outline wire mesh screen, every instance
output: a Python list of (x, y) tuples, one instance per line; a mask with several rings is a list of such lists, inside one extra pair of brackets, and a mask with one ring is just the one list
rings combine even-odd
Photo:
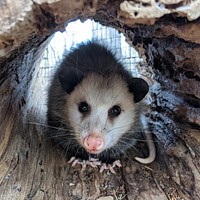
[(65, 32), (61, 33), (59, 32), (55, 34), (45, 51), (43, 59), (40, 65), (39, 77), (42, 77), (44, 82), (48, 80), (53, 74), (53, 73), (59, 65), (59, 63), (62, 59), (63, 52), (70, 51), (71, 48), (82, 42), (90, 40), (94, 40), (109, 47), (116, 55), (119, 60), (124, 64), (124, 66), (130, 70), (134, 76), (138, 76), (138, 69), (137, 67), (141, 60), (138, 55), (134, 48), (129, 46), (129, 45), (125, 40), (125, 38), (122, 33), (120, 33), (116, 30), (112, 28), (104, 26), (91, 20), (87, 20), (86, 22), (82, 23), (78, 20), (78, 21), (70, 23), (67, 27)]
[(92, 22), (92, 39), (94, 39), (99, 42), (105, 44), (105, 45), (110, 47), (110, 49), (114, 52), (116, 52), (117, 58), (121, 59), (120, 60), (124, 65), (127, 68), (132, 72), (134, 76), (137, 76), (138, 72), (138, 64), (141, 60), (138, 55), (137, 51), (132, 47), (130, 47), (128, 43), (125, 40), (125, 38), (123, 34), (112, 28), (104, 26), (98, 23)]

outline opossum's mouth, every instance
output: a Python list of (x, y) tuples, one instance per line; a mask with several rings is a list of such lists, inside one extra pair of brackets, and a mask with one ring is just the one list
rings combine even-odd
[(97, 150), (93, 149), (95, 150), (88, 149), (84, 147), (87, 152), (91, 154), (95, 154), (96, 155), (101, 153), (103, 151), (101, 150)]

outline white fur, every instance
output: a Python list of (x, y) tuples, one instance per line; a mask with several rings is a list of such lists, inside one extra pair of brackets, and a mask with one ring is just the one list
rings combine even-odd
[[(65, 115), (66, 120), (68, 121), (73, 128), (78, 142), (83, 146), (83, 139), (93, 132), (94, 132), (100, 136), (104, 139), (104, 146), (99, 153), (108, 148), (111, 147), (117, 143), (121, 136), (131, 129), (131, 127), (134, 122), (134, 105), (133, 96), (128, 90), (126, 82), (122, 80), (121, 76), (117, 75), (107, 78), (105, 78), (99, 75), (94, 73), (90, 73), (82, 80), (81, 84), (76, 86), (71, 94), (67, 96), (66, 100)], [(91, 113), (85, 117), (79, 112), (78, 107), (81, 101), (86, 101), (91, 107)], [(108, 119), (108, 110), (115, 105), (119, 105), (121, 108), (121, 114), (112, 120)]]

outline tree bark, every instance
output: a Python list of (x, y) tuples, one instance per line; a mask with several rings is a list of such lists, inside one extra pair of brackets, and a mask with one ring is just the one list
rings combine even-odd
[[(121, 199), (136, 200), (143, 199), (192, 199), (196, 200), (200, 199), (200, 56), (200, 23), (199, 14), (200, 3), (196, 1), (153, 1), (146, 3), (138, 1), (141, 9), (137, 6), (137, 2), (129, 4), (121, 1), (66, 1), (44, 0), (28, 1), (23, 2), (19, 1), (1, 1), (0, 6), (0, 23), (1, 27), (0, 36), (0, 199), (51, 199), (84, 200)], [(117, 170), (115, 174), (105, 172), (101, 173), (95, 168), (89, 167), (82, 172), (80, 166), (70, 167), (66, 160), (63, 152), (44, 137), (44, 127), (36, 124), (45, 124), (45, 114), (33, 106), (33, 102), (39, 102), (41, 97), (31, 96), (32, 90), (41, 90), (36, 82), (37, 66), (40, 61), (44, 47), (48, 44), (49, 36), (57, 30), (63, 30), (64, 23), (79, 18), (84, 19), (92, 18), (105, 25), (114, 27), (125, 34), (130, 44), (136, 47), (146, 62), (146, 66), (142, 66), (140, 70), (145, 72), (154, 84), (150, 91), (151, 103), (151, 111), (148, 115), (156, 146), (157, 152), (156, 160), (152, 164), (146, 165), (135, 162), (134, 157), (139, 155), (143, 156), (147, 155), (147, 147), (143, 142), (139, 143), (134, 150), (122, 158), (122, 168)], [(149, 11), (157, 9), (159, 3), (166, 9), (159, 9), (160, 16), (154, 15), (148, 15)], [(187, 9), (183, 9), (184, 5)]]

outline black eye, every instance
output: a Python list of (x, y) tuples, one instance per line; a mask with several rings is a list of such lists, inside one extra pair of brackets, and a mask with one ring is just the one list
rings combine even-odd
[(121, 110), (120, 106), (116, 105), (114, 106), (108, 111), (108, 115), (111, 117), (117, 117), (119, 114), (120, 116)]
[(90, 108), (90, 107), (87, 102), (80, 102), (78, 109), (80, 113), (85, 113), (89, 112)]

